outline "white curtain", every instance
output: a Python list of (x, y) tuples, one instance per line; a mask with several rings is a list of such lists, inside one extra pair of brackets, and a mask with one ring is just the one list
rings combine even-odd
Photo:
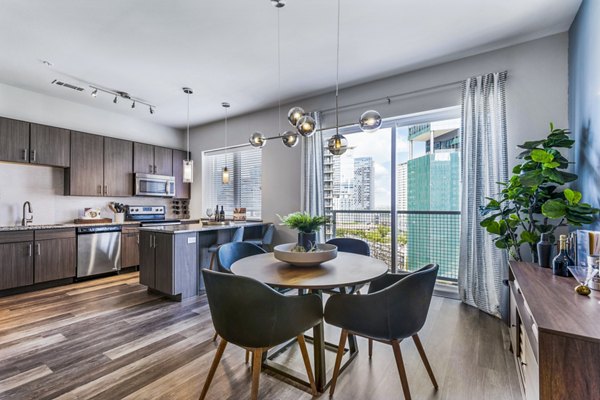
[[(318, 215), (324, 215), (323, 182), (322, 160), (323, 156), (323, 141), (321, 128), (321, 120), (320, 113), (311, 113), (312, 117), (316, 120), (317, 131), (310, 137), (303, 140), (302, 154), (303, 158), (302, 189), (302, 209), (313, 216)], [(317, 233), (317, 241), (322, 241), (323, 237), (323, 229), (321, 228)]]
[(463, 84), (462, 97), (462, 122), (461, 153), (462, 161), (461, 236), (459, 278), (459, 291), (463, 302), (476, 307), (494, 316), (501, 317), (503, 309), (503, 296), (502, 281), (507, 269), (507, 257), (503, 251), (495, 247), (491, 236), (480, 225), (481, 220), (480, 207), (486, 203), (485, 197), (495, 197), (501, 190), (501, 186), (496, 183), (507, 181), (508, 177), (507, 144), (505, 93), (506, 72), (488, 74), (467, 79)]

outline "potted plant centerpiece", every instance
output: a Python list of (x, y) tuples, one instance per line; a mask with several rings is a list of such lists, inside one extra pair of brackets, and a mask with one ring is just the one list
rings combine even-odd
[(567, 129), (556, 129), (551, 122), (550, 132), (545, 139), (526, 142), (519, 146), (523, 151), (517, 158), (523, 161), (512, 169), (513, 174), (508, 182), (498, 182), (504, 188), (496, 198), (487, 198), (488, 202), (480, 211), (485, 218), (480, 224), (491, 234), (495, 236), (494, 240), (496, 247), (507, 250), (511, 258), (517, 261), (523, 261), (521, 250), (522, 245), (528, 245), (533, 262), (538, 262), (537, 244), (544, 233), (551, 243), (555, 243), (555, 233), (558, 228), (568, 226), (579, 227), (593, 222), (599, 210), (581, 201), (582, 194), (563, 185), (577, 181), (578, 175), (566, 171), (571, 163), (561, 154), (560, 149), (571, 149), (574, 143)]
[(298, 231), (298, 246), (303, 248), (307, 252), (316, 248), (317, 242), (316, 243), (317, 230), (322, 226), (326, 224), (328, 220), (325, 216), (311, 216), (306, 212), (295, 212), (284, 217), (278, 216), (280, 218), (282, 225), (289, 227)]

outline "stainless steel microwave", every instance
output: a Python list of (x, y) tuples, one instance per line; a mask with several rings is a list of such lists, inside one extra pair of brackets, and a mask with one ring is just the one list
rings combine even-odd
[(135, 196), (171, 197), (175, 197), (175, 178), (172, 176), (168, 176), (148, 174), (136, 173), (135, 176)]

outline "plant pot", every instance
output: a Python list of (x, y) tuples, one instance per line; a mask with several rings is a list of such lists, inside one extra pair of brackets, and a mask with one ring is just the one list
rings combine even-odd
[(309, 251), (315, 244), (316, 246), (316, 239), (317, 233), (315, 232), (308, 233), (304, 232), (298, 232), (298, 245), (303, 247), (306, 251)]

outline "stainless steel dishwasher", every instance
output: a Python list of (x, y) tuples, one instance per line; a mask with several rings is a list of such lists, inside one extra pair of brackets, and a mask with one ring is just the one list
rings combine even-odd
[(77, 229), (77, 277), (84, 277), (101, 274), (120, 271), (121, 267), (121, 226), (99, 226), (97, 227), (82, 227)]

